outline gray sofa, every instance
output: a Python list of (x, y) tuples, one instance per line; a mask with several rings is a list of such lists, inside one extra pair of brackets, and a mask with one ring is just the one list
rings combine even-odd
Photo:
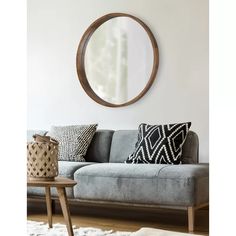
[[(198, 208), (208, 205), (209, 199), (209, 168), (208, 164), (198, 164), (198, 155), (199, 143), (197, 134), (190, 130), (183, 148), (182, 160), (183, 164), (179, 165), (153, 164), (124, 164), (129, 154), (133, 152), (137, 138), (138, 130), (121, 130), (117, 131), (109, 130), (98, 130), (95, 135), (90, 145), (86, 155), (86, 162), (77, 162), (59, 161), (59, 175), (67, 177), (75, 180), (79, 183), (72, 189), (67, 189), (67, 195), (70, 201), (88, 203), (134, 206), (157, 207), (165, 207), (182, 208), (188, 210), (188, 219), (189, 231), (194, 231), (194, 211)], [(29, 197), (40, 197), (44, 196), (44, 189), (34, 188), (31, 187), (27, 189)], [(32, 140), (32, 134), (37, 133), (45, 134), (45, 131), (28, 130), (28, 141)], [(51, 195), (56, 197), (57, 193), (53, 190)]]

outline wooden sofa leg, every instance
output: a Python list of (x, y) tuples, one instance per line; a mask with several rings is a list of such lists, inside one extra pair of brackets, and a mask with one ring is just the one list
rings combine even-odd
[(194, 207), (190, 206), (192, 207), (188, 207), (188, 228), (189, 232), (193, 232), (194, 230), (194, 218), (195, 212), (193, 211), (195, 211)]

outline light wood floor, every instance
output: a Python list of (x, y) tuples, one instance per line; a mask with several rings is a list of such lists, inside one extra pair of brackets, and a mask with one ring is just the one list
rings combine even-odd
[[(136, 231), (142, 227), (149, 227), (182, 232), (187, 232), (187, 212), (181, 210), (159, 209), (152, 210), (128, 209), (116, 209), (96, 207), (79, 207), (74, 205), (70, 205), (72, 220), (72, 224), (81, 227), (95, 227), (103, 229), (110, 229), (122, 231)], [(47, 222), (46, 208), (43, 202), (32, 202), (28, 203), (28, 220), (42, 221)], [(209, 212), (208, 208), (204, 208), (204, 209), (196, 211), (196, 227), (195, 234), (209, 235)], [(60, 210), (60, 206), (56, 203), (56, 211), (53, 217), (53, 223), (64, 223), (64, 220), (61, 214)]]

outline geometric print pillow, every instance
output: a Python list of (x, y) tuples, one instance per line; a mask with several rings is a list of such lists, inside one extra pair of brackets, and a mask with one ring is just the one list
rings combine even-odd
[(162, 125), (156, 125), (140, 124), (138, 131), (138, 140), (135, 146), (135, 149), (133, 153), (129, 155), (125, 163), (137, 163), (160, 164), (181, 164), (182, 147), (186, 139), (189, 129), (191, 125), (191, 122), (187, 122), (185, 123), (172, 124)]
[(60, 126), (52, 126), (50, 130), (47, 134), (47, 136), (49, 136), (55, 139), (59, 142), (59, 149), (58, 160), (71, 161), (85, 161), (84, 157), (95, 133), (96, 132), (97, 124), (94, 124), (90, 125), (82, 125)]

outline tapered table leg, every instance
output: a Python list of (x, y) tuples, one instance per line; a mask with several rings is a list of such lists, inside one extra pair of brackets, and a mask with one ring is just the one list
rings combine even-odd
[(50, 187), (45, 187), (46, 197), (46, 204), (47, 208), (48, 220), (49, 228), (52, 228), (52, 205), (51, 196)]
[(67, 199), (65, 189), (64, 187), (57, 187), (58, 194), (62, 210), (63, 214), (66, 224), (69, 236), (73, 236), (74, 235), (73, 232), (71, 220), (69, 208)]
[(40, 179), (27, 179), (27, 186), (36, 187), (43, 187), (45, 188), (48, 217), (48, 221), (50, 229), (52, 226), (52, 204), (50, 188), (52, 187), (56, 187), (57, 189), (58, 194), (62, 210), (67, 228), (68, 234), (70, 236), (74, 236), (73, 233), (68, 203), (65, 188), (67, 187), (71, 187), (76, 186), (77, 182), (71, 179), (59, 176), (55, 178), (56, 179), (46, 181), (39, 178)]

